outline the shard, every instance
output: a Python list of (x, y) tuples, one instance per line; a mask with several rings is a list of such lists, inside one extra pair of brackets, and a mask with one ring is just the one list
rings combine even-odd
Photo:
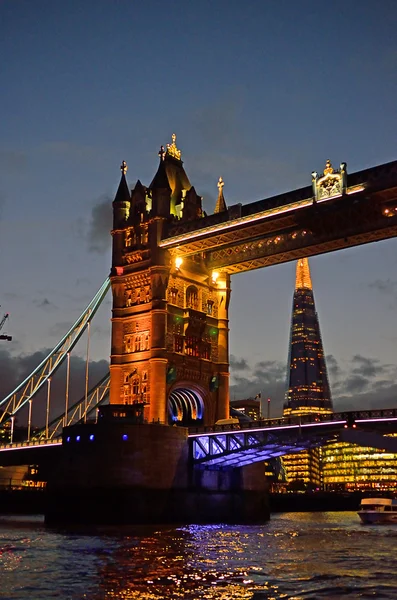
[(315, 305), (308, 258), (298, 259), (296, 270), (296, 281), (293, 301), (292, 318), (290, 336), (288, 373), (289, 377), (284, 408), (284, 415), (324, 414), (333, 412), (331, 396), (318, 318)]

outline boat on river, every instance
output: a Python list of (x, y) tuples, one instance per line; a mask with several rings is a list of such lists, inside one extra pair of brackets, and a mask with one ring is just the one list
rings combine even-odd
[(367, 524), (397, 523), (397, 499), (383, 498), (362, 498), (358, 513), (362, 523)]

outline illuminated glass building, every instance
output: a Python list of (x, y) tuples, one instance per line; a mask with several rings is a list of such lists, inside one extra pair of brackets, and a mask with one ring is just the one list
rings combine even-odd
[[(284, 408), (283, 416), (297, 416), (311, 414), (329, 414), (333, 412), (331, 396), (320, 330), (318, 317), (316, 312), (308, 259), (304, 258), (297, 261), (295, 290), (293, 298), (293, 303), (289, 350), (288, 373), (288, 386)], [(312, 486), (321, 487), (321, 450), (316, 448), (311, 450), (301, 452), (291, 455), (286, 455), (283, 460), (288, 482), (301, 482), (302, 487)]]
[(379, 491), (397, 491), (397, 455), (388, 453), (384, 450), (358, 446), (353, 444), (336, 442), (328, 444), (322, 448), (322, 486), (325, 490), (334, 491), (374, 490)]
[[(282, 457), (290, 489), (320, 488), (331, 491), (377, 490), (378, 491), (397, 491), (397, 455), (388, 453), (384, 450), (362, 447), (352, 444), (337, 442), (331, 442), (322, 447)], [(307, 259), (300, 259), (297, 264), (290, 341), (288, 389), (284, 409), (284, 416), (312, 414), (324, 414), (333, 412), (329, 385), (318, 319), (315, 307), (309, 267)]]
[(298, 261), (296, 269), (296, 280), (293, 304), (289, 351), (289, 379), (284, 410), (284, 416), (309, 414), (316, 413), (328, 414), (333, 412), (330, 390), (319, 324), (315, 306), (308, 259), (304, 258)]

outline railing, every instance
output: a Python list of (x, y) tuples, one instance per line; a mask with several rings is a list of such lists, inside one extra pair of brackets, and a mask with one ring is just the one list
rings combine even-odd
[(378, 410), (354, 411), (337, 412), (330, 414), (325, 414), (283, 417), (270, 419), (261, 419), (241, 424), (236, 423), (208, 426), (189, 428), (189, 434), (199, 434), (223, 432), (246, 429), (256, 429), (278, 427), (282, 427), (290, 425), (303, 425), (329, 422), (344, 421), (348, 424), (365, 420), (378, 419), (397, 419), (397, 409), (382, 409)]
[(2, 444), (0, 447), (0, 451), (21, 449), (26, 448), (26, 449), (31, 448), (43, 446), (55, 446), (63, 444), (61, 438), (54, 438), (56, 439), (41, 440), (26, 442), (28, 441), (14, 443)]

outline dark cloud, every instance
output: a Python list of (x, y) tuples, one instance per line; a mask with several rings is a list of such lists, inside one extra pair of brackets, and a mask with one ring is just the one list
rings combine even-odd
[(44, 298), (41, 300), (33, 300), (33, 303), (39, 308), (41, 308), (47, 310), (55, 310), (57, 309), (56, 305), (51, 302), (48, 298)]
[(366, 377), (374, 377), (382, 373), (387, 369), (388, 365), (381, 365), (379, 359), (373, 359), (364, 357), (360, 355), (353, 355), (352, 362), (354, 366), (352, 369), (352, 373)]
[(345, 379), (344, 386), (344, 390), (349, 393), (358, 393), (362, 392), (368, 388), (369, 383), (369, 379), (359, 375), (353, 375)]
[(330, 379), (337, 379), (341, 371), (340, 367), (336, 359), (333, 355), (327, 355), (326, 358), (327, 371), (329, 375)]
[(230, 362), (229, 360), (231, 371), (240, 371), (249, 369), (249, 367), (246, 359), (237, 359), (234, 355), (230, 355)]
[(89, 251), (103, 254), (109, 250), (110, 246), (110, 233), (112, 226), (112, 200), (107, 196), (103, 196), (98, 199), (97, 203), (92, 207), (91, 218), (88, 229), (87, 237), (88, 247)]
[(390, 279), (385, 280), (376, 280), (368, 284), (369, 288), (375, 289), (384, 294), (389, 295), (395, 295), (397, 291), (397, 281), (393, 281)]
[[(332, 354), (326, 357), (328, 371), (330, 376), (331, 392), (335, 410), (346, 410), (359, 409), (368, 410), (372, 408), (388, 408), (396, 406), (397, 390), (397, 369), (394, 365), (383, 364), (377, 359), (369, 358), (358, 354), (340, 364)], [(247, 365), (246, 373), (236, 373), (236, 369), (232, 369), (230, 390), (232, 399), (252, 398), (261, 391), (262, 401), (266, 405), (266, 398), (271, 397), (271, 416), (276, 417), (282, 414), (285, 396), (287, 375), (285, 365), (277, 361), (261, 361), (252, 367), (245, 358), (241, 358), (237, 361)]]
[[(230, 390), (230, 395), (231, 399), (240, 399), (253, 398), (260, 393), (262, 401), (262, 414), (267, 414), (267, 398), (271, 398), (271, 416), (278, 416), (282, 414), (285, 392), (285, 388), (286, 368), (284, 364), (276, 361), (260, 361), (253, 367), (251, 376), (241, 376), (232, 372), (232, 384)], [(247, 364), (247, 371), (250, 367), (245, 359), (239, 359)]]

